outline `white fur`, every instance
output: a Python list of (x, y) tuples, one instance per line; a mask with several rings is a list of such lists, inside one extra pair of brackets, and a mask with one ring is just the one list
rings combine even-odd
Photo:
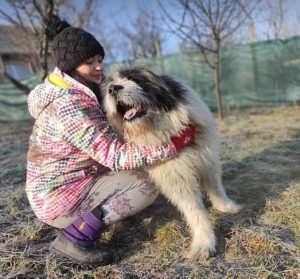
[[(219, 158), (219, 144), (215, 120), (209, 109), (201, 99), (192, 90), (188, 90), (186, 98), (188, 100), (187, 104), (180, 103), (175, 110), (159, 114), (155, 109), (149, 110), (145, 118), (132, 122), (124, 122), (116, 111), (116, 98), (104, 91), (104, 103), (110, 124), (125, 141), (132, 142), (139, 146), (158, 146), (167, 141), (181, 130), (187, 123), (193, 123), (197, 128), (198, 133), (194, 144), (181, 150), (178, 155), (171, 159), (159, 164), (147, 167), (150, 177), (161, 191), (179, 210), (183, 215), (191, 230), (192, 236), (192, 242), (189, 257), (195, 259), (204, 259), (215, 252), (216, 239), (208, 215), (202, 200), (201, 186), (205, 188), (214, 208), (222, 212), (237, 213), (241, 207), (228, 198), (223, 187), (221, 179), (221, 164)], [(119, 100), (123, 98), (130, 102), (140, 102), (144, 97), (139, 96), (141, 92), (141, 88), (115, 73), (112, 83), (124, 86), (124, 90), (118, 93)]]

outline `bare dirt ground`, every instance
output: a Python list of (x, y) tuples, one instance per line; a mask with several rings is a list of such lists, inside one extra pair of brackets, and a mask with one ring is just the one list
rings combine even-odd
[(89, 268), (74, 264), (66, 258), (58, 258), (49, 251), (49, 245), (55, 237), (56, 231), (36, 219), (29, 206), (24, 190), (26, 167), (27, 144), (32, 123), (0, 123), (0, 278), (159, 278), (285, 278), (300, 278), (299, 256), (300, 226), (300, 106), (261, 109), (251, 109), (231, 112), (219, 126), (222, 142), (223, 168), (223, 181), (229, 195), (240, 203), (244, 204), (243, 210), (237, 215), (220, 214), (209, 208), (210, 214), (218, 239), (218, 254), (206, 262), (189, 262), (182, 257), (188, 248), (190, 237), (185, 223), (174, 207), (161, 197), (145, 211), (109, 229), (100, 240), (104, 248), (115, 255), (115, 263), (108, 266)]

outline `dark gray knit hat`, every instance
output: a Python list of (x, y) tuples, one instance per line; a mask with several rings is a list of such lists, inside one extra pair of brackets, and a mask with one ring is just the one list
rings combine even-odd
[(65, 72), (70, 72), (86, 60), (98, 54), (104, 58), (105, 53), (103, 48), (100, 43), (96, 40), (94, 36), (84, 30), (80, 28), (71, 27), (66, 21), (60, 21), (57, 16), (53, 16), (50, 23), (48, 20), (47, 24), (46, 33), (49, 40), (52, 40), (51, 50), (57, 67), (61, 70)]

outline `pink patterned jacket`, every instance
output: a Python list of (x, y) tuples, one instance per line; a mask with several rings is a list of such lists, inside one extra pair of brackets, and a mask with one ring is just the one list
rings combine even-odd
[(105, 115), (94, 94), (91, 90), (56, 68), (54, 73), (63, 79), (71, 88), (64, 88), (53, 85), (47, 78), (43, 83), (36, 86), (29, 95), (28, 100), (29, 113), (36, 119), (29, 142), (29, 149), (27, 159), (27, 172), (26, 191), (31, 207), (40, 220), (51, 220), (66, 213), (79, 202), (85, 192), (98, 176), (108, 171), (131, 170), (173, 157), (176, 153), (176, 148), (172, 143), (156, 148), (139, 148), (129, 143), (124, 143), (117, 139), (116, 135), (109, 128)]

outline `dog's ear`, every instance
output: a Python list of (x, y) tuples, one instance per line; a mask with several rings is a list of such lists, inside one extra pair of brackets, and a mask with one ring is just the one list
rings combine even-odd
[(175, 108), (176, 108), (177, 102), (175, 96), (172, 91), (171, 89), (162, 77), (149, 69), (145, 68), (147, 69), (143, 69), (142, 73), (145, 78), (145, 82), (141, 85), (144, 91), (154, 99), (155, 104), (158, 109), (166, 111), (169, 111)]
[(186, 95), (187, 97), (187, 89), (182, 84), (171, 77), (169, 76), (164, 75), (160, 75), (160, 79), (162, 82), (168, 89), (169, 94), (171, 95), (177, 105), (179, 103), (187, 104)]

